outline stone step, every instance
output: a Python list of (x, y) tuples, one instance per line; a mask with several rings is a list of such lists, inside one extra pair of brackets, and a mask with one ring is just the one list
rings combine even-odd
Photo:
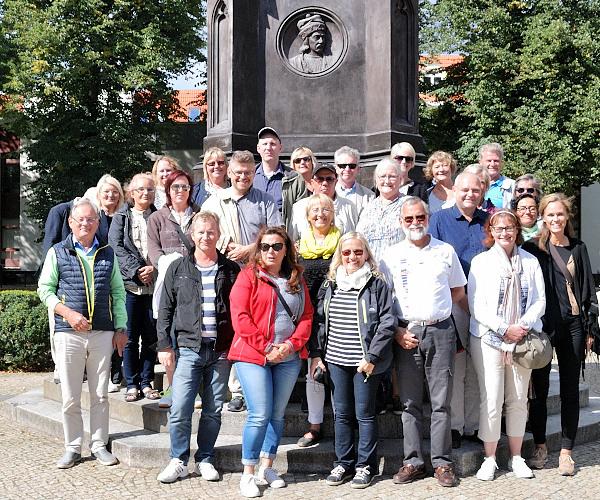
[[(110, 425), (111, 450), (124, 464), (136, 467), (161, 468), (169, 462), (169, 434), (154, 432), (111, 418)], [(0, 413), (24, 425), (34, 427), (59, 439), (63, 438), (60, 403), (44, 397), (42, 387), (0, 403)], [(327, 439), (312, 448), (297, 448), (295, 437), (283, 437), (275, 464), (280, 471), (326, 474), (331, 468), (335, 457), (332, 439)], [(241, 425), (234, 434), (226, 434), (223, 428), (215, 448), (215, 466), (222, 472), (236, 472), (241, 470)], [(600, 439), (600, 396), (590, 392), (589, 405), (581, 409), (577, 445)], [(464, 476), (474, 474), (483, 460), (483, 446), (466, 442), (459, 450), (453, 450), (453, 458), (457, 474)], [(402, 439), (380, 438), (380, 471), (388, 476), (396, 472), (401, 465), (402, 453)], [(560, 447), (561, 432), (559, 415), (555, 414), (548, 417), (547, 434), (547, 445), (550, 451), (557, 451)], [(502, 436), (497, 453), (499, 466), (505, 468), (509, 455), (507, 438)], [(531, 434), (526, 433), (523, 447), (523, 456), (529, 457), (534, 447)], [(84, 442), (89, 442), (89, 412), (83, 409), (85, 434)], [(423, 447), (429, 461), (429, 443), (426, 439)], [(195, 450), (196, 435), (192, 435), (192, 456)]]
[[(149, 401), (144, 399), (131, 403), (124, 400), (124, 389), (119, 393), (109, 393), (110, 410), (111, 418), (142, 428), (156, 432), (168, 433), (169, 417), (169, 409), (159, 408), (157, 401)], [(308, 428), (307, 414), (301, 412), (300, 403), (290, 403), (287, 407), (283, 436), (297, 438), (304, 434)], [(394, 415), (389, 408), (386, 414), (378, 416), (381, 438), (403, 438), (401, 416)], [(222, 434), (236, 434), (244, 425), (247, 415), (246, 411), (233, 413), (224, 409), (222, 420)], [(558, 372), (552, 370), (550, 377), (550, 390), (547, 402), (549, 414), (555, 414), (560, 412), (560, 405)], [(44, 396), (58, 402), (62, 401), (61, 396), (60, 385), (56, 384), (49, 378), (44, 383)], [(322, 430), (324, 436), (333, 436), (333, 413), (330, 405), (326, 404), (324, 419)], [(580, 407), (588, 406), (589, 391), (586, 386), (580, 384)], [(83, 383), (82, 408), (89, 409), (89, 395), (87, 383)], [(430, 410), (426, 405), (425, 412), (425, 437), (429, 437)], [(200, 410), (195, 410), (192, 419), (192, 431), (197, 432)]]

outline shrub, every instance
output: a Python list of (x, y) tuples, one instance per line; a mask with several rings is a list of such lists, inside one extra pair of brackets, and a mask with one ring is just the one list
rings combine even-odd
[(47, 309), (40, 301), (37, 293), (30, 291), (11, 290), (7, 291), (0, 291), (0, 369), (12, 371), (44, 371), (51, 370), (53, 365), (51, 356)]

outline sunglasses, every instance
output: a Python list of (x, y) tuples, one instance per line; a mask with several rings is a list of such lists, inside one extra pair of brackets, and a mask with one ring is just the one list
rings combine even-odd
[(340, 163), (336, 166), (342, 170), (343, 170), (347, 167), (351, 169), (352, 170), (356, 169), (358, 166), (358, 164), (354, 163)]
[(315, 176), (314, 178), (318, 183), (322, 184), (326, 182), (332, 184), (330, 183), (334, 183), (336, 180), (336, 178), (334, 177), (327, 177)]
[(283, 249), (284, 243), (266, 244), (268, 243), (260, 243), (259, 245), (259, 249), (263, 252), (267, 252), (272, 248), (275, 252), (279, 252)]
[(409, 225), (412, 224), (415, 218), (417, 222), (421, 223), (425, 222), (426, 218), (426, 215), (422, 214), (424, 215), (408, 216), (403, 217), (404, 222)]
[(303, 161), (306, 162), (312, 161), (311, 157), (309, 156), (304, 156), (306, 157), (302, 157), (296, 158), (293, 160), (295, 164), (298, 164)]
[(526, 193), (533, 194), (536, 190), (536, 188), (531, 188), (518, 188), (517, 187), (516, 192), (520, 194)]
[(397, 155), (393, 158), (396, 160), (400, 163), (403, 159), (404, 160), (409, 163), (414, 161), (414, 157), (410, 156)]
[(362, 249), (352, 250), (348, 249), (346, 250), (342, 250), (341, 253), (343, 256), (347, 257), (353, 254), (358, 257), (362, 256), (364, 252)]
[(189, 191), (190, 187), (190, 185), (188, 184), (172, 184), (171, 187), (172, 190), (177, 191), (183, 190), (184, 191)]

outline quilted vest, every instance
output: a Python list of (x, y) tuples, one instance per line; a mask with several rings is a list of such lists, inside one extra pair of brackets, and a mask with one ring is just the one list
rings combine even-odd
[[(63, 304), (80, 313), (87, 318), (90, 324), (90, 329), (114, 331), (112, 312), (112, 300), (110, 291), (110, 283), (114, 262), (114, 252), (108, 244), (101, 242), (93, 260), (93, 281), (92, 286), (93, 296), (89, 296), (87, 280), (82, 260), (74, 248), (72, 234), (53, 247), (56, 253), (59, 276), (57, 295)], [(65, 318), (55, 313), (55, 331), (72, 331), (73, 329)]]

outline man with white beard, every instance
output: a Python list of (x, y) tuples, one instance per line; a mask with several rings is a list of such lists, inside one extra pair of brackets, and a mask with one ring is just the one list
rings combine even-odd
[(428, 235), (429, 211), (427, 204), (417, 197), (406, 197), (401, 210), (400, 224), (406, 236), (403, 241), (388, 248), (384, 253), (379, 267), (392, 289), (399, 323), (394, 356), (400, 395), (404, 408), (402, 415), (404, 438), (404, 464), (393, 478), (395, 484), (406, 484), (426, 476), (422, 445), (423, 437), (423, 398), (426, 382), (429, 390), (432, 411), (431, 418), (431, 462), (440, 485), (450, 487), (456, 484), (451, 459), (450, 404), (452, 392), (452, 376), (456, 351), (456, 332), (451, 318), (452, 304), (463, 297), (466, 280), (459, 260), (452, 246)]

